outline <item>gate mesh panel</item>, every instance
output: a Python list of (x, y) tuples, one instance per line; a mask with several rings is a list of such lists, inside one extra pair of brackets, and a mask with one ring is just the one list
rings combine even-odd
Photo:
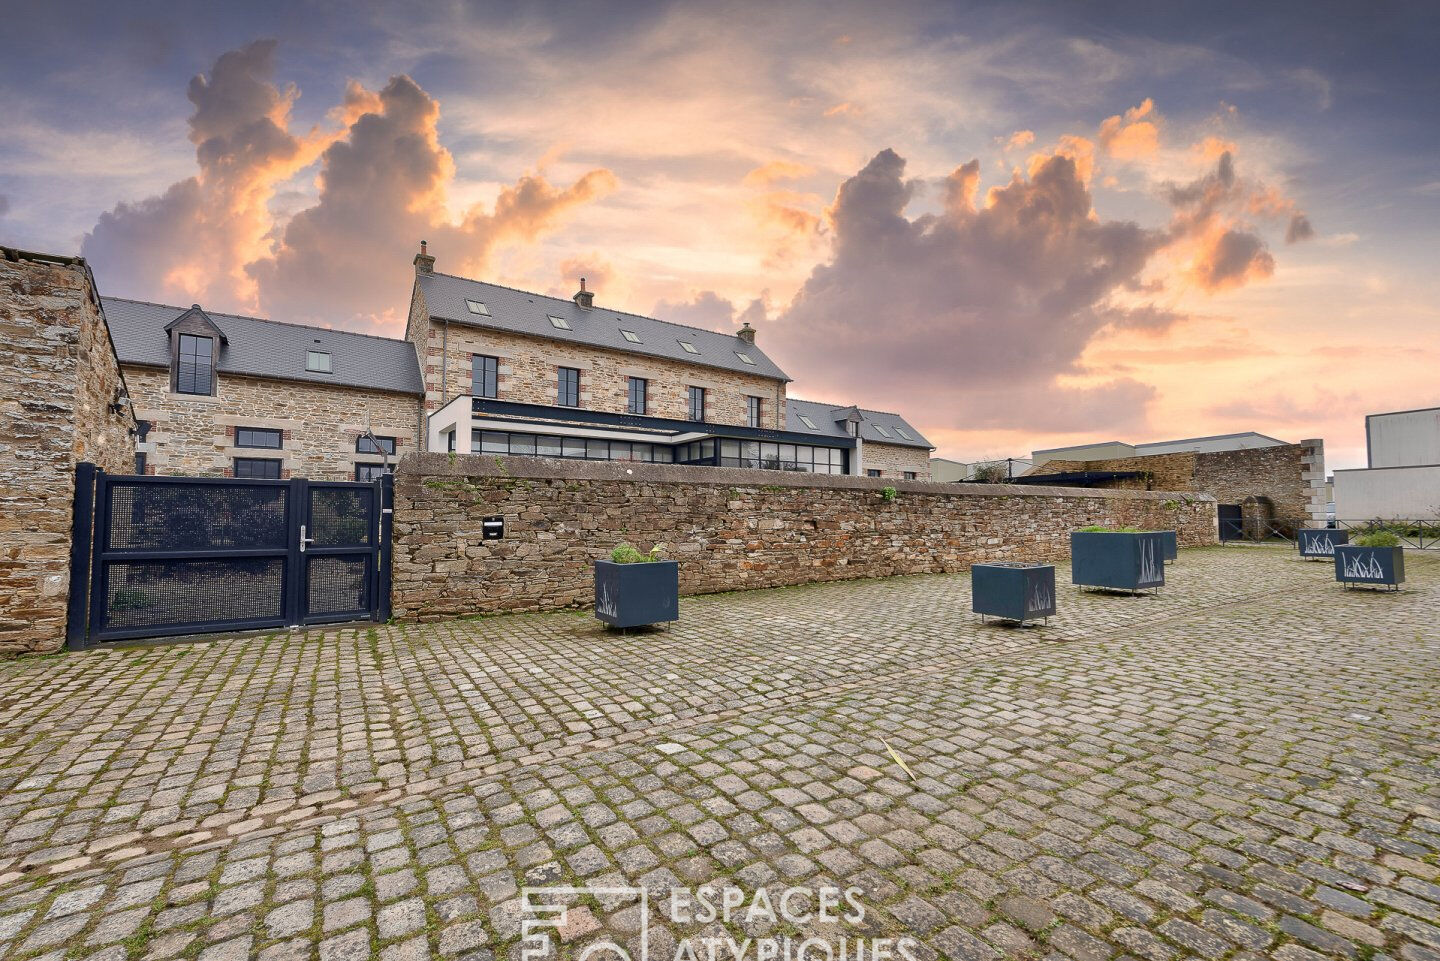
[(308, 536), (313, 537), (315, 546), (347, 546), (368, 544), (370, 537), (370, 521), (373, 490), (349, 488), (312, 488), (310, 492), (310, 513), (311, 529)]
[(162, 551), (237, 548), (269, 548), (284, 550), (287, 544), (286, 519), (287, 488), (279, 486), (251, 486), (212, 484), (136, 484), (116, 483), (111, 489), (109, 548)]
[(284, 560), (283, 559), (181, 560), (108, 563), (105, 628), (119, 629), (282, 617)]
[(325, 557), (311, 557), (308, 562), (308, 612), (317, 615), (367, 611), (369, 607), (368, 590), (368, 557), (329, 556)]

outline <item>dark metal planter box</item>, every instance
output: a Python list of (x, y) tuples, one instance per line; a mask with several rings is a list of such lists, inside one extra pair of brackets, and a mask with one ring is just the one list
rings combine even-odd
[(678, 563), (674, 561), (661, 561), (621, 564), (597, 559), (594, 564), (595, 598), (594, 612), (597, 618), (613, 627), (626, 628), (678, 620)]
[(1121, 533), (1120, 532), (1071, 532), (1071, 552), (1072, 582), (1077, 585), (1128, 591), (1136, 591), (1163, 586), (1165, 581), (1164, 554), (1161, 532)]
[(1055, 569), (1052, 565), (1004, 562), (988, 564), (977, 564), (972, 567), (972, 610), (983, 616), (993, 616), (1023, 623), (1028, 620), (1048, 617), (1056, 614)]
[(1176, 561), (1178, 558), (1178, 532), (1173, 530), (1163, 530), (1156, 532), (1162, 537), (1163, 555), (1164, 561)]
[(1366, 547), (1345, 544), (1335, 546), (1335, 562), (1336, 580), (1346, 585), (1359, 584), (1392, 587), (1397, 590), (1405, 580), (1403, 547)]
[(1348, 544), (1349, 532), (1335, 529), (1302, 529), (1297, 532), (1297, 542), (1301, 558), (1333, 558), (1338, 546)]

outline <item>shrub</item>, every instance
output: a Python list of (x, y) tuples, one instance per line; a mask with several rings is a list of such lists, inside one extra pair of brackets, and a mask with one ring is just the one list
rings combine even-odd
[(1388, 530), (1379, 530), (1363, 534), (1355, 538), (1353, 542), (1356, 546), (1375, 548), (1400, 546), (1400, 539), (1394, 531)]
[(622, 543), (611, 552), (610, 561), (619, 564), (642, 563), (652, 562), (660, 560), (659, 547), (655, 547), (648, 553), (640, 551), (628, 543)]
[(895, 501), (898, 495), (897, 489), (892, 486), (885, 486), (880, 491), (882, 498), (885, 502), (891, 502)]
[(1130, 533), (1147, 533), (1148, 531), (1137, 528), (1124, 526), (1116, 527), (1111, 527), (1100, 525), (1092, 525), (1085, 527), (1079, 528), (1077, 532)]
[(1008, 483), (1010, 479), (1007, 470), (1007, 465), (996, 463), (990, 463), (976, 468), (971, 479), (975, 483), (988, 483), (993, 484)]

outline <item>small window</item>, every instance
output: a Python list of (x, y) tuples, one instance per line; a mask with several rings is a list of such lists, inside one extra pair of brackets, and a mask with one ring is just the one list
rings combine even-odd
[(689, 417), (691, 421), (701, 422), (705, 421), (705, 398), (706, 392), (705, 388), (691, 386), (689, 390)]
[(868, 477), (877, 478), (882, 476), (881, 470), (876, 469), (867, 469), (866, 473)]
[(465, 302), (470, 313), (483, 316), (490, 316), (490, 312), (485, 304), (474, 300), (466, 299)]
[(572, 328), (566, 319), (555, 315), (548, 315), (548, 318), (553, 327), (558, 329), (571, 330)]
[(810, 430), (816, 430), (818, 429), (815, 424), (807, 415), (799, 414), (798, 416), (800, 421), (804, 424), (804, 426)]
[(494, 399), (498, 397), (498, 358), (490, 356), (477, 355), (472, 358), (472, 396)]
[(738, 351), (734, 353), (740, 361), (745, 364), (751, 366), (755, 366), (755, 361), (747, 354)]
[(911, 471), (905, 471), (903, 475), (905, 480), (911, 481), (915, 481), (917, 478), (917, 472)]
[(747, 396), (747, 425), (752, 428), (759, 428), (763, 426), (763, 398), (756, 396)]
[(355, 468), (355, 480), (359, 482), (372, 482), (379, 479), (385, 474), (390, 472), (383, 464), (374, 464), (356, 463)]
[(179, 335), (176, 379), (176, 392), (185, 394), (208, 395), (213, 394), (213, 337), (186, 334)]
[(876, 433), (885, 438), (889, 439), (891, 436), (888, 431), (883, 425), (877, 424), (871, 424)]
[(558, 372), (557, 404), (562, 406), (579, 407), (579, 392), (580, 370), (566, 367), (559, 367)]
[(629, 414), (644, 415), (647, 411), (647, 394), (648, 384), (647, 379), (629, 376), (627, 386), (627, 410)]
[(377, 436), (373, 438), (368, 435), (361, 435), (357, 438), (356, 447), (357, 453), (385, 454), (393, 456), (396, 450), (396, 439), (393, 437)]
[(621, 333), (625, 340), (632, 343), (641, 343), (640, 337), (634, 332), (629, 330), (621, 329)]
[(693, 343), (682, 340), (678, 342), (687, 353), (694, 354), (699, 354), (700, 352)]
[(903, 439), (908, 440), (913, 440), (910, 434), (902, 427), (896, 426), (894, 429), (896, 434)]
[(251, 448), (281, 449), (283, 445), (283, 432), (278, 429), (247, 428), (239, 427), (235, 433), (235, 447)]
[(307, 351), (306, 370), (310, 372), (323, 372), (328, 373), (332, 372), (332, 361), (330, 353), (321, 351), (311, 350)]
[(247, 458), (236, 457), (233, 462), (233, 476), (237, 478), (256, 479), (281, 479), (281, 461), (273, 459)]

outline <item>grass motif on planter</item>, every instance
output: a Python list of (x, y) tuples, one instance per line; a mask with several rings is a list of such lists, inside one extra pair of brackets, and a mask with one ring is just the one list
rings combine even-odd
[(1301, 558), (1333, 558), (1337, 547), (1349, 543), (1349, 532), (1332, 529), (1302, 529), (1297, 532), (1297, 543)]
[(1354, 544), (1342, 544), (1335, 547), (1335, 562), (1336, 580), (1347, 587), (1354, 584), (1390, 587), (1397, 591), (1405, 579), (1403, 548), (1399, 546), (1399, 539), (1393, 532), (1383, 531), (1359, 536)]

